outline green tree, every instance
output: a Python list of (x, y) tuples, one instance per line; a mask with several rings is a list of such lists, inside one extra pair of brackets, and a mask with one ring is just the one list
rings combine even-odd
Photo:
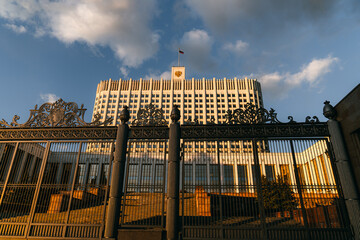
[(263, 197), (264, 205), (265, 210), (273, 212), (278, 211), (282, 212), (292, 210), (297, 207), (297, 202), (293, 192), (290, 186), (284, 178), (280, 176), (277, 177), (276, 180), (270, 181), (264, 176), (262, 176), (261, 180)]

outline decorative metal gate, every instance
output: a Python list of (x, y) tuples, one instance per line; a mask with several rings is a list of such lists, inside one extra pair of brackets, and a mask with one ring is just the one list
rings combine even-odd
[(130, 140), (126, 166), (124, 194), (120, 222), (120, 227), (123, 228), (139, 227), (146, 228), (165, 228), (165, 199), (167, 159), (167, 140)]
[(130, 116), (125, 107), (121, 114), (122, 123), (118, 128), (97, 126), (108, 123), (111, 119), (100, 122), (100, 116), (96, 115), (93, 123), (85, 123), (83, 119), (85, 110), (74, 103), (65, 103), (61, 99), (53, 104), (47, 103), (32, 110), (29, 120), (24, 124), (17, 124), (18, 116), (10, 124), (0, 120), (0, 134), (0, 238), (98, 239), (103, 237), (114, 238), (119, 228), (156, 228), (167, 231), (167, 238), (176, 239), (179, 231), (183, 239), (353, 239), (335, 164), (326, 123), (320, 123), (317, 119), (308, 117), (304, 123), (295, 123), (290, 116), (290, 123), (279, 123), (274, 110), (256, 109), (248, 103), (245, 108), (226, 112), (226, 123), (201, 125), (196, 122), (187, 121), (185, 126), (177, 123), (181, 115), (175, 105), (171, 116), (172, 122), (168, 128), (162, 112), (151, 105), (138, 113), (138, 117), (129, 128), (126, 123)]
[(99, 117), (95, 117), (95, 121), (91, 123), (84, 122), (83, 118), (85, 109), (77, 107), (75, 103), (65, 103), (61, 99), (52, 104), (48, 103), (32, 110), (29, 120), (23, 124), (18, 124), (16, 115), (10, 125), (3, 120), (0, 124), (9, 128), (0, 129), (0, 138), (5, 141), (0, 141), (0, 238), (50, 238), (57, 239), (68, 238), (97, 239), (101, 238), (105, 223), (106, 201), (108, 197), (110, 174), (116, 129), (107, 127), (96, 127), (104, 123), (99, 121)]
[(183, 126), (181, 134), (183, 141), (181, 170), (182, 174), (181, 195), (182, 239), (352, 239), (347, 213), (335, 166), (326, 123), (321, 123), (315, 118), (302, 123), (291, 121), (285, 124), (279, 122), (273, 112), (260, 109), (263, 115), (256, 114), (248, 118), (243, 112), (241, 122), (235, 121), (230, 114), (228, 124), (216, 125), (201, 125)]
[(111, 164), (109, 152), (101, 152), (92, 148), (95, 144), (100, 144), (107, 148), (112, 149), (113, 141), (45, 141), (35, 142), (18, 141), (16, 142), (1, 142), (0, 146), (2, 150), (1, 163), (0, 167), (2, 188), (0, 204), (1, 208), (0, 235), (11, 236), (38, 237), (99, 238), (104, 227), (105, 201), (108, 194), (107, 178), (109, 179)]
[[(347, 239), (351, 238), (348, 226), (346, 211), (332, 162), (332, 156), (328, 146), (328, 140), (324, 138), (266, 139), (245, 139), (239, 139), (206, 141), (192, 140), (184, 141), (182, 168), (182, 192), (181, 197), (182, 209), (183, 239), (286, 239), (290, 238), (299, 239)], [(192, 145), (204, 145), (204, 151), (186, 151)]]

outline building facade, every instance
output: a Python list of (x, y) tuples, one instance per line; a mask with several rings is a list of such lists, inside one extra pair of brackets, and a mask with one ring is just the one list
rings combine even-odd
[(123, 106), (128, 106), (131, 118), (130, 122), (135, 120), (138, 110), (151, 103), (157, 108), (163, 109), (165, 119), (169, 122), (170, 114), (173, 104), (178, 104), (181, 114), (180, 124), (182, 124), (188, 120), (196, 120), (201, 124), (205, 124), (210, 121), (217, 123), (221, 123), (226, 120), (224, 118), (226, 110), (233, 110), (244, 107), (246, 103), (251, 103), (258, 107), (263, 107), (263, 101), (260, 84), (256, 79), (239, 79), (235, 78), (231, 79), (223, 78), (225, 79), (185, 79), (185, 67), (172, 67), (171, 80), (161, 79), (156, 80), (152, 79), (148, 80), (142, 79), (135, 80), (131, 79), (127, 80), (106, 80), (99, 83), (97, 88), (93, 112), (93, 116), (99, 113), (104, 120), (108, 117), (113, 117), (114, 120), (112, 124), (116, 125), (120, 123), (119, 115)]
[[(189, 120), (196, 121), (200, 124), (214, 123), (216, 124), (225, 122), (225, 115), (227, 110), (244, 109), (246, 104), (250, 103), (256, 107), (263, 107), (263, 101), (260, 83), (255, 79), (214, 79), (185, 79), (185, 67), (173, 67), (170, 80), (160, 79), (140, 80), (106, 80), (98, 84), (95, 101), (93, 116), (100, 113), (103, 120), (112, 116), (114, 120), (112, 124), (116, 125), (120, 123), (120, 112), (124, 106), (129, 106), (130, 122), (134, 122), (140, 109), (151, 103), (156, 107), (164, 110), (164, 116), (168, 123), (173, 104), (178, 105), (181, 113), (180, 123), (184, 124)], [(212, 185), (219, 181), (223, 184), (229, 186), (228, 190), (238, 192), (244, 191), (251, 192), (255, 190), (249, 188), (245, 190), (240, 186), (255, 186), (256, 182), (252, 152), (252, 142), (247, 140), (235, 141), (182, 141), (182, 147), (184, 154), (184, 183), (188, 185)], [(129, 183), (135, 185), (152, 185), (162, 174), (163, 170), (162, 157), (158, 159), (157, 155), (166, 152), (166, 142), (133, 142), (131, 149), (131, 156), (128, 175)], [(329, 157), (326, 153), (324, 143), (315, 141), (300, 149), (296, 154), (298, 161), (297, 166), (301, 183), (305, 185), (314, 185), (320, 187), (308, 191), (322, 192), (321, 185), (331, 185), (335, 184)], [(270, 180), (274, 180), (281, 175), (291, 185), (295, 185), (295, 177), (290, 149), (282, 149), (270, 141), (264, 140), (257, 143), (260, 155), (260, 165), (261, 175), (265, 176)], [(90, 147), (89, 152), (103, 150)]]

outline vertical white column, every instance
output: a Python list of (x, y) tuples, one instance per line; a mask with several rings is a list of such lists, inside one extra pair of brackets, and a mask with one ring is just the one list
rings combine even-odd
[(213, 78), (214, 90), (213, 92), (214, 94), (213, 98), (214, 102), (214, 108), (215, 118), (214, 116), (215, 120), (215, 123), (218, 123), (218, 113), (217, 98), (217, 93), (218, 95), (217, 88), (217, 83), (215, 77)]
[[(114, 124), (115, 126), (119, 124), (116, 123), (119, 121), (119, 115), (118, 117), (120, 107), (119, 104), (121, 89), (121, 85), (122, 81), (121, 77), (118, 81), (118, 88), (115, 109)], [(122, 105), (121, 107), (123, 107)]]
[(234, 80), (235, 88), (236, 92), (235, 93), (236, 109), (239, 109), (240, 108), (239, 101), (239, 96), (238, 81), (240, 80), (235, 77)]
[(192, 86), (191, 93), (191, 102), (192, 100), (191, 105), (192, 103), (191, 112), (192, 110), (191, 118), (193, 122), (197, 116), (196, 117), (195, 110), (195, 104), (198, 104), (198, 102), (195, 102), (195, 91), (196, 93), (195, 88), (195, 82), (193, 77), (191, 80), (191, 88)]
[(181, 93), (180, 110), (180, 114), (181, 118), (180, 120), (180, 124), (184, 124), (185, 117), (184, 112), (185, 105), (184, 102), (185, 82), (187, 80), (183, 79), (181, 81), (181, 90), (179, 92)]
[(206, 85), (207, 87), (206, 82), (209, 81), (204, 79), (206, 78), (203, 78), (202, 83), (203, 87), (202, 96), (203, 94), (202, 101), (202, 108), (201, 108), (203, 112), (202, 114), (203, 118), (201, 123), (203, 124), (207, 124), (206, 123), (208, 119), (207, 118), (206, 110), (207, 112), (206, 103), (207, 105), (206, 100), (207, 99), (206, 96), (207, 92)]

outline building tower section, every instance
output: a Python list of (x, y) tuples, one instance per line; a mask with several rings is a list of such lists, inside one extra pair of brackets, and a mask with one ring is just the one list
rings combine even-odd
[(210, 121), (217, 123), (221, 123), (225, 121), (224, 117), (227, 110), (234, 110), (239, 108), (243, 108), (246, 103), (250, 103), (258, 107), (263, 107), (263, 101), (260, 83), (255, 79), (250, 79), (246, 78), (242, 79), (235, 78), (231, 79), (226, 78), (220, 79), (212, 78), (214, 79), (185, 79), (185, 67), (173, 67), (171, 73), (171, 79), (131, 79), (126, 80), (122, 79), (116, 80), (111, 79), (100, 82), (97, 87), (93, 115), (100, 113), (103, 120), (109, 117), (113, 117), (112, 125), (118, 125), (120, 122), (120, 113), (123, 106), (127, 105), (131, 116), (130, 123), (136, 118), (138, 110), (151, 103), (156, 107), (164, 110), (165, 119), (169, 122), (170, 114), (173, 104), (177, 104), (181, 112), (181, 116), (180, 123), (182, 124), (191, 118), (192, 122), (196, 119), (201, 124), (205, 124)]

